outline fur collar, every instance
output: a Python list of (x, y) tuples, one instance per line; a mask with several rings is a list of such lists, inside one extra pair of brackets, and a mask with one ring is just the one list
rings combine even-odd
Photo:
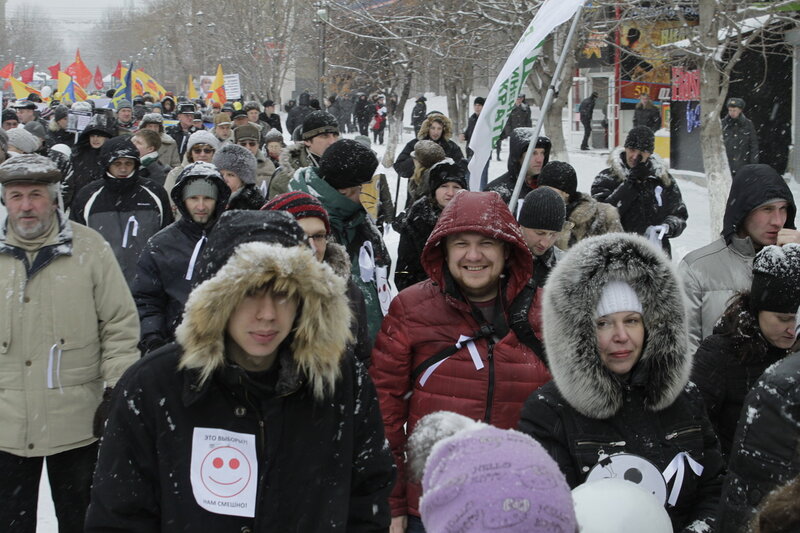
[[(652, 153), (648, 160), (651, 164), (651, 169), (650, 176), (660, 180), (665, 187), (671, 186), (673, 181), (666, 163), (658, 154)], [(622, 162), (622, 154), (624, 154), (624, 147), (620, 146), (612, 151), (609, 156), (608, 163), (614, 175), (621, 181), (626, 180), (630, 169)]]
[(348, 280), (351, 274), (351, 261), (344, 246), (334, 242), (329, 237), (323, 261), (330, 266), (335, 273), (346, 281)]
[(350, 330), (351, 314), (345, 292), (345, 280), (334, 274), (330, 267), (314, 259), (311, 250), (303, 247), (287, 247), (261, 242), (249, 242), (239, 246), (224, 266), (211, 278), (203, 282), (193, 290), (187, 302), (183, 320), (176, 332), (176, 339), (183, 348), (180, 367), (199, 370), (201, 384), (225, 364), (224, 346), (227, 321), (235, 308), (250, 290), (269, 284), (275, 284), (279, 289), (298, 296), (301, 303), (293, 332), (289, 338), (293, 361), (308, 380), (315, 396), (320, 399), (333, 390), (340, 373), (340, 362), (352, 337)]
[(671, 405), (687, 384), (693, 359), (687, 352), (687, 327), (682, 288), (672, 265), (664, 253), (639, 236), (628, 234), (610, 234), (586, 239), (576, 244), (551, 273), (546, 284), (542, 316), (545, 345), (555, 383), (567, 402), (580, 413), (591, 418), (604, 419), (613, 416), (622, 406), (626, 385), (603, 365), (599, 357), (594, 324), (595, 308), (603, 288), (611, 280), (625, 280), (636, 292), (643, 306), (646, 341), (640, 360), (633, 371), (635, 382), (644, 385), (644, 408), (649, 411), (659, 411)]
[(313, 159), (309, 157), (306, 147), (302, 142), (298, 142), (298, 143), (288, 146), (281, 151), (279, 155), (279, 166), (286, 171), (293, 173), (300, 168), (303, 168), (309, 166), (317, 166)]

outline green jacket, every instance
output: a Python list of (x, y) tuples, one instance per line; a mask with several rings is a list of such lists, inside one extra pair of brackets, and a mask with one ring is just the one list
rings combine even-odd
[(58, 212), (59, 233), (39, 249), (31, 266), (24, 250), (8, 243), (5, 222), (0, 229), (0, 294), (5, 295), (0, 305), (0, 451), (26, 457), (51, 455), (90, 444), (96, 440), (92, 433), (93, 416), (101, 401), (104, 386), (113, 386), (127, 368), (138, 359), (139, 322), (135, 305), (119, 266), (110, 247), (96, 231), (71, 221)]

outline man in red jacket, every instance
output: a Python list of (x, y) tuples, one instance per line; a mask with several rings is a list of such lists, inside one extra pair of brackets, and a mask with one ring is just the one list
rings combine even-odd
[(376, 385), (387, 436), (398, 467), (398, 481), (390, 498), (392, 521), (391, 533), (423, 531), (418, 512), (419, 484), (406, 478), (404, 460), (406, 440), (420, 418), (429, 413), (442, 410), (452, 411), (503, 428), (516, 427), (522, 405), (530, 393), (551, 379), (540, 343), (540, 306), (529, 284), (533, 260), (516, 221), (497, 192), (464, 192), (457, 195), (443, 211), (422, 253), (421, 264), (431, 278), (407, 288), (393, 300), (375, 343), (370, 373)]

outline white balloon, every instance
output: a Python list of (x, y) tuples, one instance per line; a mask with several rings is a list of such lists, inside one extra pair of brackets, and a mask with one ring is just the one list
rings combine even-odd
[(620, 479), (607, 478), (583, 484), (573, 489), (572, 493), (575, 511), (580, 533), (668, 533), (673, 533), (670, 518), (663, 505), (651, 494), (631, 483)]
[(51, 86), (46, 86), (41, 89), (41, 94), (42, 98), (49, 98), (52, 94), (53, 91)]

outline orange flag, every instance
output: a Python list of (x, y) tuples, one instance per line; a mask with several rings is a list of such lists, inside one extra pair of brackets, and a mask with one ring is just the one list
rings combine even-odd
[(13, 75), (14, 67), (15, 65), (13, 61), (12, 61), (0, 70), (0, 77), (8, 79), (9, 78)]
[(68, 66), (64, 71), (64, 72), (68, 74), (82, 87), (86, 87), (92, 80), (92, 74), (90, 70), (81, 59), (79, 49), (76, 52), (75, 61)]

